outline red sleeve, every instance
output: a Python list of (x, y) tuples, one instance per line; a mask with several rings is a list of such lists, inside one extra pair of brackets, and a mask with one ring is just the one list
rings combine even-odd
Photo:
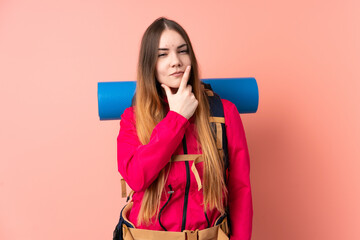
[(159, 122), (153, 130), (149, 143), (145, 145), (142, 145), (137, 135), (135, 124), (135, 117), (134, 110), (133, 107), (126, 109), (121, 117), (120, 126), (120, 131), (117, 140), (117, 150), (118, 170), (130, 187), (135, 191), (143, 191), (156, 179), (159, 173), (166, 165), (182, 140), (186, 129), (188, 127), (189, 123), (187, 119), (181, 115), (173, 111), (169, 111), (162, 121)]
[(249, 154), (244, 129), (238, 110), (234, 104), (226, 100), (222, 100), (223, 102), (227, 137), (228, 141), (229, 167), (228, 189), (229, 193), (229, 208), (232, 231), (231, 240), (251, 240), (252, 224), (253, 212), (250, 179), (250, 167)]

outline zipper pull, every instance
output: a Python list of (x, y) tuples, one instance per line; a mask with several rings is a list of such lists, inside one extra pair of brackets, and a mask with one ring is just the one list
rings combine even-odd
[(168, 190), (168, 194), (173, 194), (174, 192), (171, 186), (172, 185), (168, 185), (168, 186), (170, 190), (169, 192)]

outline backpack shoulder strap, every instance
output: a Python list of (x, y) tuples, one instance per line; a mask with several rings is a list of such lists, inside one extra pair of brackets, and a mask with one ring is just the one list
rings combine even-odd
[[(210, 123), (216, 142), (220, 157), (224, 160), (224, 178), (226, 186), (228, 182), (228, 171), (229, 165), (228, 152), (228, 148), (226, 132), (225, 124), (224, 111), (222, 103), (220, 96), (213, 92), (212, 88), (211, 88), (210, 84), (203, 83), (204, 89), (207, 95), (210, 108)], [(226, 209), (226, 214), (229, 219), (228, 224), (229, 229), (230, 233), (232, 232), (231, 221), (230, 222), (231, 217), (230, 214), (229, 207), (227, 204)]]
[(227, 170), (229, 166), (228, 155), (228, 149), (226, 131), (225, 124), (224, 111), (222, 102), (220, 96), (214, 92), (209, 84), (203, 83), (203, 86), (208, 99), (210, 110), (210, 119), (209, 119), (217, 146), (220, 156), (224, 159), (225, 168), (224, 177), (227, 184)]

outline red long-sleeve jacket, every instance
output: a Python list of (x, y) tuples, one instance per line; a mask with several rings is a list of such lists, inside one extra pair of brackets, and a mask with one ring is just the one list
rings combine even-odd
[[(174, 162), (168, 164), (172, 155), (184, 154), (182, 140), (185, 135), (188, 154), (201, 154), (201, 147), (197, 150), (196, 134), (194, 120), (194, 116), (188, 120), (181, 115), (173, 111), (169, 111), (162, 121), (157, 124), (151, 135), (150, 142), (145, 145), (141, 144), (136, 132), (134, 107), (126, 109), (121, 117), (120, 130), (117, 140), (118, 157), (118, 170), (127, 183), (135, 192), (133, 196), (133, 207), (128, 217), (131, 222), (138, 228), (156, 230), (163, 230), (157, 218), (150, 226), (137, 225), (137, 219), (144, 191), (155, 180), (162, 169), (166, 168), (169, 173), (165, 185), (165, 191), (161, 199), (160, 209), (168, 202), (161, 213), (160, 220), (163, 226), (169, 231), (180, 231), (184, 223), (187, 230), (204, 229), (214, 224), (216, 219), (220, 214), (216, 209), (207, 211), (206, 216), (203, 209), (203, 191), (199, 191), (195, 177), (187, 168), (185, 162)], [(227, 100), (222, 100), (223, 105), (228, 146), (229, 163), (228, 196), (232, 233), (231, 240), (247, 240), (251, 238), (253, 210), (249, 174), (249, 155), (243, 125), (235, 105)], [(202, 181), (203, 162), (195, 164)], [(188, 200), (185, 205), (184, 197), (187, 193)], [(173, 191), (169, 200), (169, 190)], [(192, 166), (194, 162), (190, 161), (188, 166)], [(188, 181), (190, 188), (185, 188)]]

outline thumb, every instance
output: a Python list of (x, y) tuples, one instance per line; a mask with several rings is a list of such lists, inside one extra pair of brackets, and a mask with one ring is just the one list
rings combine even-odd
[(161, 84), (161, 87), (163, 87), (166, 93), (167, 97), (172, 95), (172, 93), (170, 89), (167, 85), (163, 84)]

